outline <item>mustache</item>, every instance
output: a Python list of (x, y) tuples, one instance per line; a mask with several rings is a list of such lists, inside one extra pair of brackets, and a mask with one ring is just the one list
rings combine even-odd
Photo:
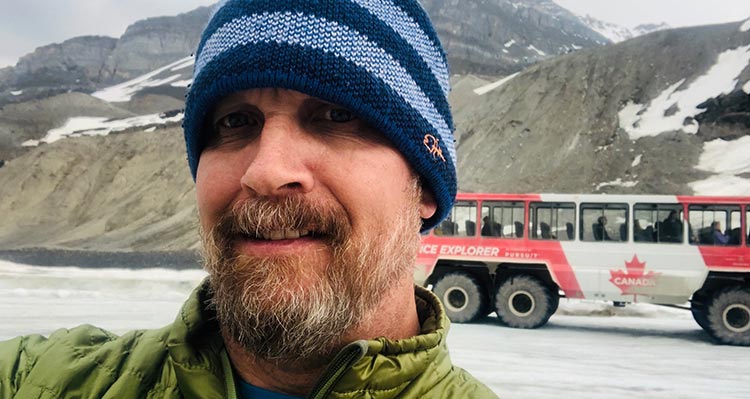
[(339, 244), (345, 242), (351, 233), (351, 225), (348, 215), (343, 208), (334, 204), (311, 200), (301, 195), (293, 195), (280, 198), (258, 197), (236, 203), (224, 213), (213, 229), (215, 238), (226, 242), (238, 237), (254, 239), (261, 239), (275, 231), (293, 230), (306, 232), (311, 236), (329, 241), (333, 244)]

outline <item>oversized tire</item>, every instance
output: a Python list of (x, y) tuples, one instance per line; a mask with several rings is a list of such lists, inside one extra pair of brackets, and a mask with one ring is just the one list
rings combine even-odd
[(691, 312), (694, 319), (699, 326), (708, 332), (707, 304), (709, 297), (703, 292), (699, 291), (694, 293), (691, 299)]
[(486, 297), (483, 293), (481, 285), (471, 276), (466, 273), (455, 272), (444, 275), (433, 287), (433, 291), (440, 300), (449, 318), (452, 322), (465, 323), (473, 321), (480, 317), (487, 316), (483, 312), (486, 307)]
[(522, 275), (508, 278), (498, 286), (495, 296), (495, 310), (502, 324), (515, 328), (537, 328), (547, 323), (559, 303), (559, 296), (535, 277)]
[(732, 286), (734, 287), (727, 287), (717, 291), (711, 298), (710, 302), (707, 307), (707, 326), (706, 331), (719, 342), (723, 344), (745, 346), (750, 346), (750, 287)]

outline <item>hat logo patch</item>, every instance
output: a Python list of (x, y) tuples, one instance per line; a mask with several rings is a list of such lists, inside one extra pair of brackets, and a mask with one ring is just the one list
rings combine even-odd
[(439, 146), (439, 139), (434, 136), (430, 134), (426, 134), (423, 139), (423, 143), (427, 149), (434, 159), (440, 158), (444, 162), (446, 162), (445, 158), (444, 158), (442, 150)]

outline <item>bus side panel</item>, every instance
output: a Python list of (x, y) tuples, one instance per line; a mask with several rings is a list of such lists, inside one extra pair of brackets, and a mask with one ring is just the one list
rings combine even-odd
[(525, 242), (529, 251), (532, 253), (535, 259), (547, 264), (551, 275), (553, 279), (564, 293), (567, 298), (571, 298), (584, 299), (585, 297), (577, 276), (570, 263), (560, 242), (556, 241), (540, 240), (530, 240)]
[(739, 246), (704, 246), (702, 245), (697, 247), (705, 263), (709, 269), (719, 271), (725, 271), (750, 272), (750, 248)]
[(579, 277), (584, 291), (589, 298), (626, 302), (643, 302), (673, 304), (685, 303), (693, 293), (701, 287), (708, 273), (708, 269), (697, 247), (686, 245), (676, 245), (592, 242), (564, 243), (563, 245), (575, 272)]

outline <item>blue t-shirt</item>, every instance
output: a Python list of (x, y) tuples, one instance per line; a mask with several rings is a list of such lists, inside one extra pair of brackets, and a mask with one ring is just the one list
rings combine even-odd
[(303, 399), (302, 397), (292, 396), (287, 395), (271, 391), (254, 386), (240, 379), (239, 390), (239, 395), (241, 399)]

